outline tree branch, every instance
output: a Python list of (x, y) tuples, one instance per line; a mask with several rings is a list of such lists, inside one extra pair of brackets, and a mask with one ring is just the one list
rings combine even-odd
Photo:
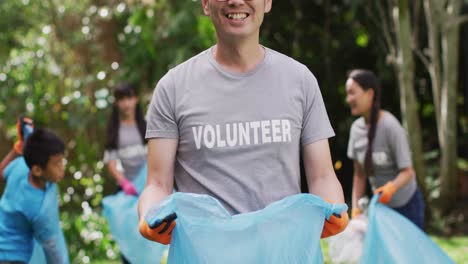
[(450, 28), (458, 26), (464, 23), (468, 22), (468, 15), (462, 15), (464, 16), (459, 16), (455, 18), (451, 19), (450, 23), (448, 23), (447, 27)]
[(421, 51), (421, 50), (416, 47), (413, 47), (413, 49), (416, 55), (422, 62), (425, 65), (426, 69), (430, 69), (431, 65), (431, 63), (427, 57)]

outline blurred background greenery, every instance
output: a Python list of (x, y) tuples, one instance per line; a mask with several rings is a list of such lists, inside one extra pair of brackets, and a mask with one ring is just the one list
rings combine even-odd
[[(143, 105), (147, 105), (157, 81), (172, 67), (214, 44), (215, 34), (209, 18), (203, 16), (199, 0), (170, 1), (166, 0), (50, 0), (42, 1), (20, 0), (2, 0), (0, 4), (0, 82), (0, 154), (5, 155), (15, 141), (15, 119), (23, 113), (33, 118), (38, 126), (48, 127), (59, 133), (67, 142), (67, 178), (60, 184), (61, 196), (61, 218), (73, 263), (111, 263), (103, 260), (118, 259), (118, 250), (109, 233), (106, 222), (100, 214), (102, 197), (115, 191), (115, 183), (109, 178), (102, 162), (106, 122), (113, 102), (111, 87), (120, 80), (128, 80), (137, 84)], [(373, 6), (364, 0), (307, 0), (286, 1), (273, 1), (273, 11), (265, 17), (261, 38), (264, 45), (288, 55), (308, 66), (318, 79), (336, 135), (331, 141), (332, 154), (337, 174), (344, 187), (346, 198), (350, 199), (352, 163), (345, 157), (349, 130), (352, 120), (344, 101), (344, 85), (347, 71), (356, 67), (370, 68), (377, 72), (383, 83), (383, 106), (400, 118), (406, 118), (401, 111), (401, 93), (396, 69), (392, 65), (392, 48), (388, 46), (388, 37), (382, 27), (387, 21), (378, 14), (393, 14), (402, 6), (387, 4)], [(441, 145), (438, 139), (436, 112), (430, 74), (416, 51), (410, 56), (415, 58), (413, 88), (417, 99), (416, 108), (421, 125), (422, 157), (426, 168), (424, 176), (426, 199), (431, 210), (428, 219), (429, 232), (439, 236), (467, 235), (467, 223), (468, 169), (468, 106), (465, 102), (468, 92), (468, 27), (462, 23), (459, 31), (460, 61), (456, 68), (459, 74), (455, 100), (449, 102), (456, 107), (456, 123), (455, 170), (448, 175), (440, 174)], [(428, 45), (428, 25), (422, 17), (424, 1), (414, 1), (407, 5), (411, 13), (413, 34), (412, 43), (419, 43), (423, 52)], [(452, 206), (434, 202), (441, 198), (440, 183), (445, 176), (456, 179)], [(460, 14), (467, 14), (468, 1), (461, 1)], [(442, 238), (438, 242), (443, 243), (451, 240)], [(446, 1), (446, 11), (450, 1)]]

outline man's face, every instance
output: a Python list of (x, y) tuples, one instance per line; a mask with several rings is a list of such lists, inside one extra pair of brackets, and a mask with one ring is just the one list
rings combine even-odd
[(202, 0), (203, 8), (205, 15), (210, 16), (217, 32), (218, 38), (231, 38), (235, 37), (240, 38), (244, 38), (259, 35), (259, 30), (264, 18), (264, 14), (271, 10), (272, 0), (227, 0), (223, 1), (215, 0)]

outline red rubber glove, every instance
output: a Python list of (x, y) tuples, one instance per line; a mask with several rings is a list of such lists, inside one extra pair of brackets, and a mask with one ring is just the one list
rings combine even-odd
[(380, 187), (375, 190), (374, 194), (381, 194), (379, 201), (380, 202), (384, 204), (388, 204), (391, 200), (393, 195), (396, 191), (397, 190), (395, 184), (394, 186), (393, 182), (389, 181), (384, 185)]
[(354, 218), (360, 215), (361, 215), (362, 212), (361, 211), (359, 208), (352, 208), (351, 215), (352, 218)]
[[(337, 234), (343, 231), (346, 227), (348, 225), (349, 219), (348, 212), (344, 211), (340, 214), (342, 215), (332, 214), (328, 220), (325, 220), (324, 225), (321, 236), (321, 238), (324, 238), (332, 236)], [(330, 203), (334, 203), (329, 199), (324, 199)]]
[(119, 182), (119, 184), (124, 192), (125, 194), (130, 195), (138, 195), (138, 192), (135, 187), (131, 181), (125, 178), (122, 178)]
[(23, 146), (24, 140), (26, 140), (29, 135), (33, 133), (34, 127), (33, 120), (29, 118), (22, 116), (19, 117), (16, 124), (17, 134), (18, 140), (14, 143), (13, 148), (15, 152), (19, 155), (23, 155)]
[(172, 237), (172, 232), (176, 225), (176, 221), (175, 220), (177, 217), (176, 213), (172, 213), (160, 221), (157, 222), (150, 226), (144, 218), (141, 219), (139, 225), (139, 231), (144, 238), (160, 243), (165, 245), (170, 244)]

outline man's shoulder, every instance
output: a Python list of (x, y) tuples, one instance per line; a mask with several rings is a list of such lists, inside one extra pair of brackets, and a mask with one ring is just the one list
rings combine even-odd
[(271, 61), (276, 65), (284, 67), (292, 68), (293, 70), (302, 69), (302, 70), (310, 72), (307, 67), (307, 66), (293, 58), (289, 56), (272, 49), (265, 47), (266, 50), (269, 57), (270, 56), (271, 57)]
[(172, 68), (170, 70), (168, 73), (175, 72), (183, 71), (191, 68), (201, 62), (204, 63), (208, 62), (209, 59), (208, 56), (210, 49), (206, 49), (188, 59)]
[(200, 70), (200, 66), (204, 64), (206, 65), (209, 60), (208, 55), (209, 49), (203, 51), (181, 63), (169, 69), (169, 70), (157, 83), (166, 86), (172, 86), (175, 81), (180, 79), (182, 75), (183, 76), (187, 76), (187, 73)]

